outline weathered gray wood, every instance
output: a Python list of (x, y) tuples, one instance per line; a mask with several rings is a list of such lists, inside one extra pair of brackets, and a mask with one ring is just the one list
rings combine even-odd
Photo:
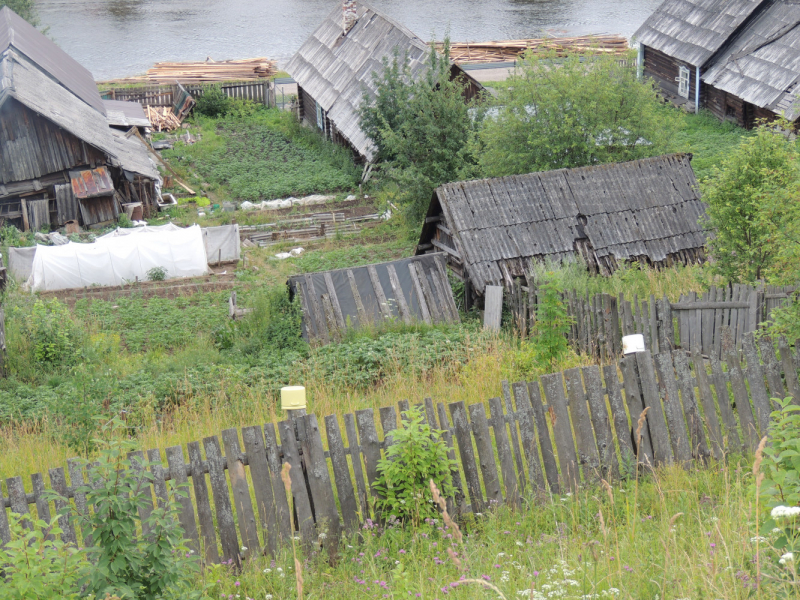
[[(714, 317), (715, 311), (712, 309), (703, 309), (701, 312), (702, 324), (701, 322), (702, 350), (705, 355), (710, 355), (713, 350), (713, 333)], [(715, 291), (713, 287), (713, 288), (704, 294), (704, 300), (714, 302), (715, 298)]]
[(222, 436), (227, 462), (227, 468), (231, 491), (241, 538), (242, 544), (248, 550), (240, 552), (243, 557), (260, 554), (261, 547), (255, 515), (252, 504), (251, 495), (244, 464), (244, 457), (241, 451), (237, 429), (230, 428), (222, 431)]
[(88, 527), (86, 519), (90, 516), (85, 493), (79, 489), (85, 486), (82, 468), (82, 461), (79, 459), (69, 459), (67, 463), (71, 486), (73, 490), (73, 497), (80, 525), (84, 546), (88, 548), (92, 546), (93, 542), (90, 529)]
[(516, 411), (519, 424), (521, 441), (527, 460), (528, 478), (534, 489), (542, 492), (546, 490), (544, 476), (539, 456), (539, 451), (536, 440), (535, 419), (528, 392), (528, 388), (525, 382), (517, 382), (512, 385), (513, 392), (516, 403)]
[(759, 305), (758, 299), (759, 293), (755, 290), (750, 291), (748, 299), (749, 305), (747, 316), (746, 332), (753, 332), (757, 330), (759, 321), (758, 309)]
[(320, 305), (319, 298), (314, 285), (312, 275), (306, 274), (304, 279), (308, 293), (308, 303), (313, 315), (316, 326), (317, 334), (324, 344), (329, 343), (330, 339), (325, 317), (323, 313), (323, 309)]
[(369, 517), (367, 509), (367, 499), (368, 489), (365, 482), (364, 474), (364, 470), (362, 466), (362, 456), (357, 433), (355, 418), (352, 412), (344, 415), (345, 429), (348, 441), (348, 448), (351, 458), (351, 462), (353, 470), (362, 518), (365, 519)]
[[(6, 484), (9, 495), (11, 512), (23, 516), (30, 516), (30, 512), (28, 508), (27, 499), (22, 478), (18, 476), (6, 479)], [(33, 524), (31, 520), (26, 520), (23, 526), (29, 530), (33, 530)]]
[[(411, 277), (413, 286), (424, 321), (428, 324), (432, 324), (431, 312), (427, 304), (420, 281), (420, 276), (418, 274), (415, 262), (409, 262), (408, 267), (409, 273)], [(420, 275), (424, 278), (424, 274)]]
[(760, 440), (760, 436), (753, 415), (749, 396), (743, 372), (736, 352), (732, 351), (726, 357), (726, 361), (728, 368), (728, 378), (730, 382), (733, 393), (736, 410), (739, 416), (739, 422), (743, 433), (746, 446), (750, 451), (755, 451)]
[(471, 437), (470, 428), (464, 401), (448, 404), (458, 445), (461, 462), (465, 477), (472, 510), (473, 513), (483, 512), (485, 506)]
[(615, 359), (621, 354), (622, 348), (621, 341), (622, 335), (620, 325), (619, 309), (616, 298), (610, 297), (611, 339), (613, 346), (613, 355)]
[[(440, 429), (437, 419), (436, 411), (431, 397), (427, 397), (423, 400), (427, 422), (432, 431), (434, 432)], [(401, 407), (399, 402), (398, 407), (401, 412), (401, 418), (404, 410), (409, 410)]]
[[(217, 542), (216, 531), (212, 514), (209, 494), (205, 474), (205, 470), (201, 454), (199, 442), (190, 442), (187, 446), (191, 467), (192, 481), (197, 509), (197, 515), (200, 526), (200, 532), (202, 536), (204, 555), (207, 564), (218, 564), (220, 560)], [(171, 448), (166, 449), (169, 461)], [(170, 470), (172, 475), (172, 464), (170, 460)], [(180, 468), (184, 468), (181, 463)]]
[(0, 487), (0, 548), (1, 548), (11, 541), (11, 532), (5, 505), (5, 499)]
[[(714, 311), (713, 340), (713, 352), (718, 356), (722, 355), (721, 341), (722, 341), (721, 329), (724, 324), (723, 321), (724, 309), (717, 309)], [(725, 296), (726, 290), (718, 289), (720, 290), (716, 290), (716, 299), (719, 301), (723, 300)]]
[(712, 379), (717, 397), (717, 403), (722, 422), (725, 427), (730, 449), (731, 448), (740, 453), (744, 448), (744, 446), (738, 431), (738, 428), (731, 404), (727, 381), (723, 374), (720, 361), (714, 356), (710, 356), (710, 362), (712, 369)]
[(625, 397), (631, 419), (631, 436), (638, 462), (652, 468), (654, 464), (653, 450), (649, 427), (649, 422), (645, 421), (639, 434), (641, 439), (637, 439), (636, 431), (638, 427), (638, 420), (645, 408), (638, 372), (636, 355), (628, 355), (620, 362), (625, 392)]
[[(37, 513), (37, 519), (44, 521), (48, 526), (52, 518), (49, 503), (45, 496), (45, 490), (44, 479), (40, 473), (31, 474), (32, 489)], [(54, 540), (54, 536), (48, 532), (45, 538), (51, 541)]]
[(528, 394), (536, 425), (537, 432), (542, 455), (542, 462), (550, 491), (554, 494), (560, 493), (559, 478), (559, 473), (553, 446), (547, 421), (547, 415), (541, 397), (541, 393), (538, 381), (532, 381), (527, 383)]
[(464, 490), (460, 472), (456, 458), (452, 432), (445, 404), (440, 402), (436, 407), (438, 414), (441, 434), (448, 448), (447, 452), (448, 458), (453, 465), (451, 469), (451, 478), (455, 493), (453, 500), (453, 506), (454, 514), (460, 514), (466, 511), (466, 504)]
[(335, 415), (325, 416), (326, 433), (337, 492), (345, 529), (350, 533), (357, 531), (359, 525), (358, 512), (358, 506), (343, 443), (338, 421)]
[(319, 539), (330, 555), (335, 555), (341, 534), (339, 515), (337, 508), (318, 422), (315, 414), (310, 414), (297, 421), (297, 426), (307, 467), (308, 484), (312, 495)]
[(313, 514), (296, 438), (294, 420), (285, 420), (278, 423), (278, 429), (281, 440), (281, 447), (283, 451), (283, 462), (290, 464), (289, 476), (291, 483), (291, 490), (298, 528), (300, 535), (302, 546), (309, 552), (313, 544), (317, 539)]
[(668, 465), (673, 463), (673, 455), (669, 440), (666, 423), (654, 372), (652, 356), (649, 351), (635, 353), (643, 400), (645, 407), (649, 408), (646, 418), (648, 423), (653, 450), (655, 466)]
[(754, 406), (759, 427), (761, 432), (767, 432), (770, 421), (770, 415), (772, 411), (772, 404), (765, 385), (763, 372), (758, 355), (752, 333), (748, 333), (742, 338), (742, 348), (747, 364), (746, 375), (749, 386), (751, 398)]
[[(263, 551), (273, 557), (277, 556), (278, 546), (278, 525), (276, 507), (272, 479), (267, 459), (262, 427), (258, 426), (242, 428), (242, 439), (246, 453), (257, 511), (264, 541)], [(282, 487), (277, 493), (285, 493)], [(226, 454), (230, 454), (226, 445)], [(255, 551), (255, 547), (250, 549)]]
[[(490, 411), (496, 446), (501, 469), (506, 502), (511, 506), (518, 507), (520, 499), (520, 487), (517, 474), (514, 465), (511, 447), (509, 441), (502, 400), (496, 397), (489, 400)], [(516, 424), (512, 420), (512, 425)]]
[(377, 465), (381, 458), (381, 445), (374, 422), (374, 409), (364, 409), (355, 412), (362, 451), (366, 467), (367, 478), (371, 491), (372, 495), (378, 496), (373, 486), (378, 476)]
[(578, 459), (574, 442), (562, 377), (560, 373), (541, 376), (541, 380), (546, 398), (551, 411), (556, 449), (561, 469), (561, 478), (573, 493), (577, 490), (580, 480), (580, 474), (578, 468)]
[(485, 297), (484, 328), (494, 331), (499, 331), (501, 326), (503, 299), (503, 290), (502, 286), (486, 286)]
[(583, 377), (590, 413), (591, 420), (595, 435), (601, 470), (601, 476), (606, 479), (619, 479), (619, 466), (612, 432), (605, 401), (599, 367), (594, 365), (582, 369)]
[[(673, 352), (673, 362), (675, 366), (678, 387), (680, 391), (689, 433), (689, 441), (693, 457), (706, 462), (710, 454), (706, 439), (703, 420), (694, 394), (694, 384), (685, 351), (677, 350)], [(724, 454), (719, 443), (715, 447), (715, 459), (720, 460), (724, 459)]]
[(379, 414), (383, 432), (384, 444), (384, 448), (388, 449), (392, 442), (392, 432), (396, 430), (398, 426), (397, 421), (397, 415), (393, 406), (389, 406), (385, 407), (379, 407)]
[(649, 328), (650, 332), (651, 346), (648, 350), (655, 354), (659, 352), (658, 340), (657, 321), (655, 297), (651, 293), (648, 307), (649, 305)]
[(169, 495), (166, 480), (166, 475), (163, 465), (161, 453), (159, 449), (150, 449), (147, 453), (148, 462), (150, 463), (150, 467), (153, 489), (155, 495), (158, 508), (164, 509), (169, 501)]
[(727, 448), (721, 427), (705, 364), (699, 350), (695, 349), (692, 354), (695, 371), (695, 377), (700, 396), (703, 412), (704, 419), (709, 431), (709, 443), (715, 457), (724, 456), (727, 452)]
[(659, 384), (663, 399), (664, 410), (669, 429), (670, 440), (674, 457), (677, 462), (686, 468), (691, 464), (692, 456), (684, 418), (684, 411), (681, 404), (671, 354), (667, 351), (654, 357), (659, 380)]
[[(451, 290), (445, 288), (444, 293), (443, 301), (448, 308), (451, 322), (459, 322), (460, 320), (459, 313), (455, 303)], [(440, 255), (435, 256), (435, 262), (441, 279), (442, 285), (449, 288), (449, 283), (446, 266), (445, 265), (445, 259)]]
[(781, 335), (778, 340), (778, 346), (781, 357), (781, 364), (787, 388), (788, 394), (794, 398), (793, 404), (800, 404), (800, 380), (798, 380), (798, 375), (787, 339)]
[(370, 320), (365, 310), (352, 270), (348, 270), (347, 273), (349, 283), (352, 295), (353, 295), (357, 311), (358, 325), (360, 327), (367, 325)]
[(519, 481), (519, 486), (520, 493), (524, 493), (526, 484), (525, 469), (517, 429), (516, 419), (514, 419), (514, 410), (511, 395), (511, 390), (507, 379), (501, 382), (503, 393), (504, 405), (506, 412), (510, 419), (509, 423), (510, 431), (510, 442), (514, 455)]
[[(214, 436), (204, 437), (203, 441), (209, 472), (209, 478), (213, 494), (217, 527), (219, 532), (222, 549), (223, 560), (233, 562), (229, 564), (240, 566), (240, 550), (228, 485), (225, 473), (223, 458), (218, 438)], [(255, 527), (254, 518), (251, 526)], [(257, 536), (254, 544), (258, 545)]]
[(368, 265), (367, 269), (378, 303), (381, 314), (384, 319), (392, 319), (392, 314), (389, 306), (381, 283), (376, 269), (374, 265)]
[(623, 402), (620, 385), (617, 375), (617, 371), (615, 365), (607, 365), (602, 368), (608, 400), (620, 453), (619, 460), (619, 476), (626, 477), (633, 475), (636, 468), (636, 458), (632, 438), (631, 426)]
[(781, 369), (775, 354), (775, 349), (772, 340), (767, 336), (760, 336), (757, 343), (761, 353), (761, 358), (768, 385), (771, 398), (779, 398), (782, 400), (787, 396), (781, 375)]
[(503, 501), (503, 497), (496, 465), (493, 446), (483, 403), (476, 403), (468, 407), (473, 435), (478, 453), (478, 457), (487, 499), (490, 504), (494, 502), (499, 504)]
[(281, 475), (282, 465), (275, 427), (272, 423), (266, 423), (263, 427), (266, 455), (271, 477), (273, 496), (275, 503), (278, 525), (279, 539), (287, 543), (291, 537), (291, 526), (292, 512)]
[(146, 474), (146, 462), (143, 451), (136, 451), (128, 453), (128, 459), (131, 465), (131, 469), (138, 473), (139, 481), (137, 485), (141, 488), (142, 496), (141, 501), (137, 504), (137, 509), (141, 522), (143, 537), (148, 538), (151, 532), (148, 522), (153, 510), (152, 492)]
[(324, 316), (331, 339), (335, 342), (340, 342), (344, 334), (344, 330), (338, 326), (335, 315), (331, 299), (327, 293), (323, 293), (320, 297), (320, 300)]
[(395, 300), (396, 298), (399, 313), (404, 323), (409, 324), (412, 322), (412, 316), (400, 284), (395, 268), (393, 264), (387, 264), (387, 269)]
[(336, 323), (339, 329), (343, 332), (346, 327), (346, 323), (341, 308), (333, 281), (330, 272), (325, 272), (323, 276), (326, 284), (326, 287), (335, 317)]
[(569, 403), (569, 409), (572, 419), (574, 434), (577, 440), (579, 464), (582, 466), (584, 481), (597, 480), (601, 476), (600, 469), (600, 462), (589, 413), (586, 396), (581, 378), (580, 367), (565, 370), (564, 375)]
[(434, 323), (442, 322), (446, 321), (446, 317), (442, 313), (442, 308), (430, 285), (427, 273), (422, 262), (417, 263), (417, 271), (421, 287), (425, 296), (432, 319)]
[[(59, 525), (62, 530), (61, 539), (65, 544), (77, 545), (77, 537), (69, 511), (70, 507), (69, 502), (69, 492), (63, 467), (49, 469), (49, 476), (52, 490), (58, 495), (54, 500), (54, 505), (59, 518)], [(0, 492), (0, 546), (3, 542), (3, 523), (5, 516), (5, 509), (3, 506), (2, 494)]]

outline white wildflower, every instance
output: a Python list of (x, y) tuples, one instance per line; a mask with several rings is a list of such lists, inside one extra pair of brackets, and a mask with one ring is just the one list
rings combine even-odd
[(506, 556), (507, 555), (503, 552), (501, 552), (497, 554), (497, 556), (498, 558)]
[(776, 527), (771, 530), (771, 533), (775, 534), (779, 534), (783, 532), (782, 531), (781, 529)]
[(265, 600), (272, 600), (273, 596), (272, 594), (267, 594), (266, 593)]
[(800, 506), (794, 506), (790, 507), (786, 506), (778, 506), (773, 508), (771, 512), (772, 519), (788, 518), (792, 518), (800, 515)]
[(268, 568), (267, 568), (263, 570), (264, 575), (265, 574), (267, 574), (271, 573), (272, 569)]
[(522, 541), (518, 540), (516, 541), (516, 545), (520, 547), (524, 547), (524, 545)]
[(756, 536), (751, 538), (750, 537), (750, 542), (753, 543), (757, 543), (766, 542), (767, 540), (765, 537), (761, 536)]
[(500, 581), (503, 582), (508, 582), (509, 580), (509, 571), (502, 571)]
[(791, 552), (785, 554), (780, 558), (779, 563), (782, 565), (789, 565), (793, 563), (794, 561), (794, 554)]
[(323, 532), (321, 533), (319, 533), (318, 538), (321, 540), (323, 540), (327, 538), (327, 534)]
[(241, 549), (242, 552), (245, 552), (249, 549), (245, 546), (242, 546)]

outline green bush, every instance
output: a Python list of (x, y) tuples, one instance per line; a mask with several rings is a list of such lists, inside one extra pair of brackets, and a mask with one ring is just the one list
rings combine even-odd
[(554, 371), (558, 362), (570, 351), (566, 335), (569, 331), (572, 321), (568, 314), (553, 273), (548, 273), (541, 277), (538, 285), (539, 299), (536, 309), (536, 320), (531, 330), (529, 339), (523, 343), (523, 350), (519, 353), (517, 358), (521, 365), (523, 372), (538, 371)]
[(457, 467), (457, 462), (448, 458), (446, 445), (439, 432), (435, 431), (427, 424), (424, 407), (410, 408), (402, 427), (391, 432), (392, 443), (387, 449), (385, 455), (377, 464), (378, 476), (373, 487), (380, 495), (375, 501), (377, 509), (383, 512), (385, 517), (393, 517), (407, 524), (417, 526), (426, 519), (432, 519), (438, 517), (438, 510), (433, 500), (429, 483), (432, 479), (444, 497), (449, 498), (455, 494), (450, 470)]
[(161, 266), (157, 266), (152, 268), (148, 270), (146, 274), (149, 281), (163, 281), (167, 279), (168, 272), (166, 268)]
[(6, 545), (0, 545), (0, 581), (0, 600), (71, 600), (81, 597), (81, 581), (90, 567), (85, 551), (66, 545), (58, 538), (62, 532), (57, 517), (53, 518), (50, 523), (32, 519), (30, 515), (18, 515), (12, 512), (9, 517), (11, 539)]
[(203, 94), (196, 99), (196, 104), (194, 110), (202, 115), (215, 118), (223, 116), (228, 113), (231, 107), (231, 101), (219, 85), (212, 85), (204, 88)]
[(55, 299), (46, 301), (37, 300), (34, 304), (30, 313), (25, 319), (25, 329), (32, 343), (34, 360), (40, 364), (59, 365), (72, 364), (76, 360), (81, 342), (81, 331), (74, 322), (67, 306)]

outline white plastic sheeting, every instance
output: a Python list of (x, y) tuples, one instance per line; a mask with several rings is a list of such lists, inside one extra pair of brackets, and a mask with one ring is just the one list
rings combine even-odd
[(240, 260), (241, 248), (238, 224), (204, 228), (203, 233), (207, 256), (210, 263), (234, 261)]
[[(147, 272), (154, 267), (166, 268), (168, 278), (200, 276), (208, 272), (204, 237), (198, 225), (183, 229), (170, 224), (142, 232), (143, 228), (124, 230), (120, 229), (98, 238), (97, 242), (90, 244), (71, 243), (59, 246), (41, 246), (37, 248), (27, 286), (33, 291), (46, 291), (93, 286), (116, 286), (138, 279), (142, 281), (147, 279)], [(133, 235), (140, 232), (148, 235)]]

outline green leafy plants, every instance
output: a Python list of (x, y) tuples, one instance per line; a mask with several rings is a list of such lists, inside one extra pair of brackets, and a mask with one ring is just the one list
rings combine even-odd
[(133, 228), (134, 226), (133, 222), (130, 218), (126, 213), (119, 214), (118, 225), (121, 228)]
[(231, 103), (228, 97), (219, 85), (212, 85), (204, 88), (203, 93), (197, 98), (194, 110), (198, 113), (210, 117), (220, 117), (224, 115), (229, 111)]
[(549, 372), (555, 369), (556, 364), (569, 352), (569, 345), (566, 336), (572, 323), (561, 295), (561, 291), (551, 271), (539, 277), (538, 292), (538, 302), (536, 310), (536, 319), (529, 338), (523, 345), (523, 349), (518, 357), (523, 371), (531, 371), (535, 370)]
[(163, 281), (167, 279), (168, 272), (166, 268), (161, 266), (157, 266), (152, 268), (148, 270), (146, 274), (149, 281)]
[(457, 467), (457, 463), (448, 458), (446, 445), (439, 432), (432, 430), (426, 421), (424, 407), (414, 407), (407, 411), (403, 427), (392, 431), (392, 443), (377, 466), (379, 476), (373, 488), (381, 495), (376, 499), (376, 507), (386, 515), (417, 527), (424, 519), (432, 519), (438, 517), (438, 511), (433, 501), (430, 485), (431, 479), (444, 497), (451, 497), (454, 492), (450, 470)]
[(0, 564), (2, 568), (0, 575), (0, 600), (72, 600), (81, 597), (81, 580), (90, 566), (85, 551), (65, 544), (58, 537), (63, 531), (59, 526), (57, 516), (48, 523), (39, 519), (34, 519), (29, 515), (18, 515), (12, 512), (9, 518), (11, 537), (9, 542), (0, 547)]
[(25, 329), (32, 346), (34, 359), (37, 363), (55, 365), (70, 364), (77, 358), (76, 354), (81, 340), (81, 332), (74, 322), (67, 306), (55, 299), (45, 301), (38, 299), (25, 319)]

